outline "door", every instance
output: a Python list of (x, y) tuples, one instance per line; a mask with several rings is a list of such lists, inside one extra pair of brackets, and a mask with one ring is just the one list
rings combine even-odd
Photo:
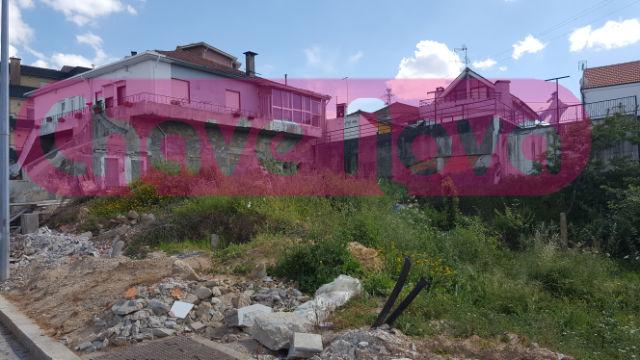
[(171, 87), (172, 97), (176, 100), (181, 102), (190, 103), (190, 86), (189, 81), (177, 79), (171, 79)]
[(119, 181), (120, 175), (119, 163), (118, 158), (105, 158), (105, 188), (115, 188), (120, 185)]

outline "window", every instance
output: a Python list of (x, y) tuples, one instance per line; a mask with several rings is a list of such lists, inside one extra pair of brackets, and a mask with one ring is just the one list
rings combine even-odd
[(113, 107), (114, 105), (114, 98), (112, 97), (107, 97), (105, 100), (105, 108), (108, 109)]
[(321, 108), (320, 101), (315, 100), (310, 97), (296, 93), (274, 89), (272, 93), (273, 115), (273, 119), (292, 121), (297, 123), (318, 126), (321, 115)]
[(226, 90), (225, 93), (225, 106), (230, 109), (235, 110), (240, 110), (241, 108), (241, 99), (240, 92), (235, 91), (231, 90)]

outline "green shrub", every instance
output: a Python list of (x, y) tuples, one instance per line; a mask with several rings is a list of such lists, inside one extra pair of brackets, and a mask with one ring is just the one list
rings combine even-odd
[(318, 287), (326, 283), (333, 281), (336, 276), (343, 274), (350, 274), (355, 275), (360, 273), (360, 266), (352, 257), (347, 248), (346, 243), (333, 240), (326, 240), (313, 243), (306, 243), (297, 245), (287, 250), (274, 267), (269, 272), (276, 276), (288, 278), (297, 282), (300, 289), (305, 292), (310, 293), (314, 292)]

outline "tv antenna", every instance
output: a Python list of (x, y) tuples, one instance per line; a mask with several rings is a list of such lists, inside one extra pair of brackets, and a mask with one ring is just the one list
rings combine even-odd
[(455, 53), (462, 52), (464, 53), (464, 59), (465, 67), (467, 67), (469, 66), (468, 49), (466, 45), (464, 43), (461, 48), (454, 48)]
[(394, 96), (395, 96), (390, 88), (386, 88), (385, 90), (385, 94), (383, 95), (385, 100), (385, 104), (389, 106), (392, 102)]

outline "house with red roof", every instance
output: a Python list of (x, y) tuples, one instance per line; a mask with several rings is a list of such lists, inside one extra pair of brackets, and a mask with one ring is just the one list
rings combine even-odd
[[(598, 122), (615, 114), (620, 114), (634, 116), (640, 120), (640, 61), (633, 61), (624, 63), (614, 64), (584, 69), (581, 81), (581, 93), (585, 110), (593, 122)], [(628, 141), (624, 141), (611, 148), (603, 151), (597, 155), (602, 161), (606, 162), (610, 159), (622, 156), (637, 160), (640, 158), (640, 151), (639, 146)]]

